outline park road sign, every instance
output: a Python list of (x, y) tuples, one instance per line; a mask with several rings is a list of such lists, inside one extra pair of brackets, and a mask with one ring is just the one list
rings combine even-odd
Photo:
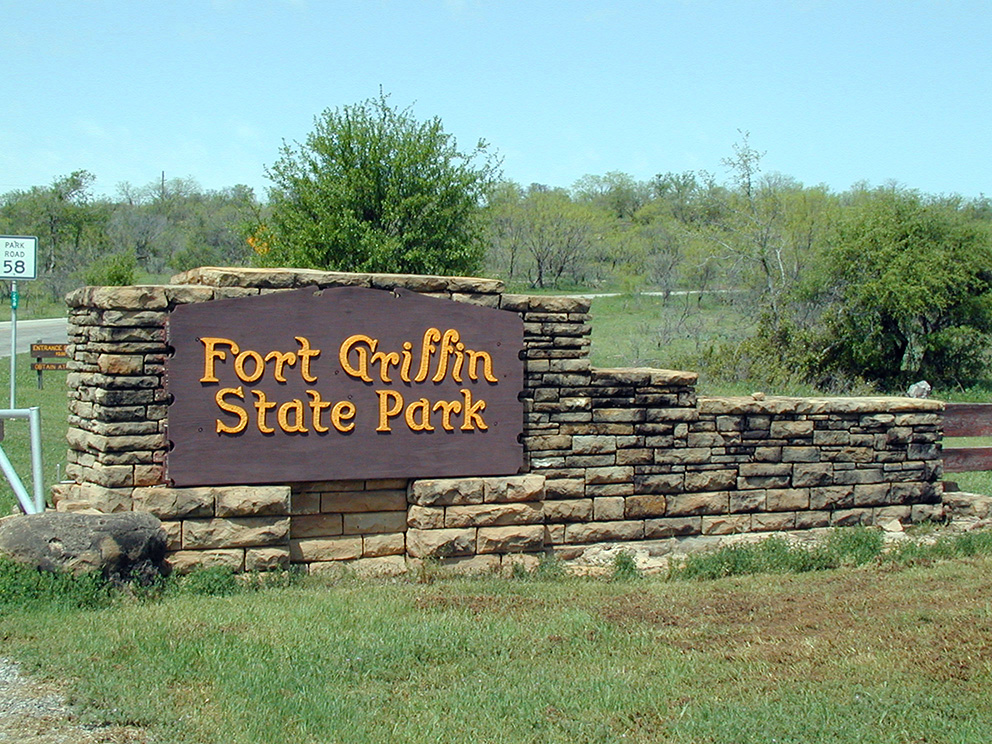
[(14, 236), (0, 235), (0, 279), (21, 280), (36, 279), (37, 238), (30, 236)]

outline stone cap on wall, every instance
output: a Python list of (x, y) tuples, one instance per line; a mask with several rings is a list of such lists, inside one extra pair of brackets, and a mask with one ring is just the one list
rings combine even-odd
[(643, 368), (593, 368), (592, 375), (594, 381), (610, 384), (622, 385), (635, 384), (659, 386), (672, 385), (688, 386), (695, 385), (699, 375), (693, 372), (641, 367)]
[(701, 414), (784, 414), (789, 413), (804, 414), (853, 413), (898, 413), (939, 412), (945, 409), (944, 401), (903, 397), (840, 397), (806, 398), (771, 396), (756, 398), (752, 396), (698, 396), (698, 406)]
[(235, 287), (265, 289), (288, 289), (308, 287), (328, 288), (349, 286), (368, 287), (382, 289), (404, 288), (417, 292), (446, 292), (488, 294), (501, 294), (506, 286), (499, 280), (475, 277), (460, 277), (375, 273), (358, 273), (285, 268), (205, 267), (199, 267), (176, 275), (170, 280), (173, 285), (202, 285), (216, 287)]

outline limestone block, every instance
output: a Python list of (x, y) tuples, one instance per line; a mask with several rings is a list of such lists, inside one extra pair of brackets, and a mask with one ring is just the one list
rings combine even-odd
[(96, 462), (91, 466), (81, 468), (82, 479), (86, 482), (110, 489), (119, 489), (132, 487), (134, 479), (134, 465), (105, 465), (100, 462)]
[(636, 475), (634, 481), (635, 490), (639, 493), (659, 493), (670, 494), (681, 493), (684, 489), (684, 481), (685, 477), (683, 473), (674, 473), (670, 474)]
[(402, 532), (394, 533), (372, 534), (363, 535), (363, 557), (376, 557), (402, 555), (405, 553), (405, 534)]
[(289, 538), (290, 517), (241, 517), (224, 519), (190, 519), (183, 522), (183, 549), (204, 549), (246, 547), (264, 547), (283, 544)]
[(545, 482), (545, 497), (550, 500), (568, 499), (572, 499), (583, 496), (585, 491), (585, 481), (581, 478), (548, 478)]
[(500, 478), (484, 478), (484, 502), (489, 503), (509, 503), (539, 501), (544, 499), (545, 476), (537, 474), (527, 474)]
[(890, 504), (905, 504), (915, 502), (924, 499), (928, 484), (920, 482), (897, 482), (899, 483), (891, 483), (888, 500)]
[(77, 289), (66, 296), (66, 301), (70, 308), (122, 309), (126, 310), (133, 309), (142, 310), (165, 309), (168, 305), (164, 287), (160, 286), (98, 287), (89, 286)]
[(628, 449), (618, 449), (616, 456), (616, 463), (620, 466), (647, 465), (654, 463), (654, 450), (646, 448), (630, 448)]
[(309, 515), (295, 515), (290, 518), (290, 538), (303, 538), (325, 536), (337, 536), (343, 533), (343, 520), (341, 514), (311, 514)]
[(411, 528), (424, 530), (435, 529), (440, 529), (444, 527), (444, 521), (445, 507), (424, 507), (415, 505), (411, 505), (407, 511), (407, 526)]
[(710, 492), (690, 493), (671, 495), (668, 500), (668, 507), (667, 516), (692, 516), (704, 514), (720, 514), (727, 513), (729, 509), (729, 493), (725, 491), (719, 492)]
[(831, 515), (831, 526), (838, 527), (844, 526), (871, 525), (873, 521), (873, 516), (871, 508), (853, 508), (855, 509), (834, 510)]
[(405, 478), (383, 478), (381, 479), (368, 479), (364, 481), (364, 489), (367, 491), (403, 491), (405, 493), (409, 480)]
[(409, 487), (408, 494), (409, 503), (424, 506), (483, 504), (485, 491), (483, 478), (452, 478), (450, 479), (422, 479), (412, 481)]
[(544, 518), (546, 522), (570, 522), (591, 520), (593, 513), (593, 499), (562, 499), (545, 502), (544, 507)]
[(352, 514), (343, 514), (343, 534), (388, 533), (405, 531), (407, 524), (407, 510), (401, 511), (371, 512)]
[(624, 519), (624, 497), (603, 497), (593, 498), (593, 519), (596, 521), (619, 521)]
[(137, 487), (133, 492), (133, 508), (137, 511), (147, 511), (162, 519), (182, 519), (214, 516), (215, 498), (215, 489), (209, 487), (187, 488), (171, 488), (167, 486)]
[(851, 508), (854, 504), (853, 496), (854, 490), (854, 486), (833, 486), (831, 487), (815, 487), (810, 489), (810, 508), (814, 510), (845, 508)]
[(737, 470), (722, 469), (691, 472), (685, 473), (685, 491), (716, 491), (734, 488), (737, 476)]
[(708, 462), (713, 454), (711, 448), (677, 448), (658, 450), (655, 453), (655, 462), (659, 464), (700, 464)]
[(810, 508), (810, 490), (805, 488), (791, 489), (768, 489), (765, 493), (765, 508), (771, 512), (804, 510)]
[(363, 549), (362, 538), (357, 536), (350, 536), (346, 537), (332, 537), (293, 539), (289, 544), (292, 563), (310, 563), (320, 561), (337, 561), (355, 559), (361, 557)]
[(831, 512), (827, 511), (801, 511), (796, 513), (796, 529), (811, 529), (828, 527), (830, 524)]
[(609, 436), (572, 436), (572, 453), (578, 455), (595, 455), (608, 454), (612, 452), (616, 452), (617, 446), (617, 438)]
[(246, 548), (245, 553), (245, 571), (260, 571), (283, 570), (288, 568), (290, 563), (290, 552), (289, 547), (256, 548)]
[(83, 484), (65, 484), (65, 488), (53, 488), (52, 495), (56, 510), (62, 512), (72, 512), (93, 511), (103, 513), (114, 513), (131, 511), (133, 507), (132, 488), (108, 488), (90, 483)]
[(327, 513), (333, 512), (344, 513), (357, 513), (373, 511), (396, 511), (405, 510), (407, 505), (407, 496), (405, 491), (397, 489), (380, 491), (346, 491), (323, 493), (320, 500), (320, 511)]
[(614, 467), (591, 467), (586, 470), (586, 480), (587, 484), (603, 484), (632, 483), (634, 476), (633, 467), (624, 467), (616, 466)]
[(476, 550), (477, 554), (532, 552), (543, 549), (544, 541), (544, 526), (537, 524), (491, 527), (482, 527), (478, 529)]
[(736, 534), (750, 531), (752, 514), (739, 514), (736, 515), (702, 516), (702, 534), (707, 535), (713, 535)]
[(319, 493), (307, 492), (293, 492), (290, 496), (290, 506), (289, 513), (293, 515), (297, 515), (316, 514), (320, 512), (321, 495)]
[(782, 457), (781, 459), (783, 463), (814, 463), (820, 461), (820, 448), (813, 446), (787, 446), (782, 448)]
[(644, 522), (640, 520), (624, 520), (622, 521), (581, 523), (565, 525), (565, 542), (570, 544), (615, 541), (626, 541), (642, 539), (644, 532)]
[(702, 530), (702, 517), (676, 517), (672, 518), (646, 519), (644, 523), (645, 539), (660, 539), (700, 534)]
[(780, 476), (761, 476), (739, 477), (737, 480), (737, 490), (759, 489), (778, 488), (785, 488), (789, 487), (791, 478), (787, 475)]
[(545, 525), (545, 545), (560, 545), (565, 543), (565, 525), (561, 524), (555, 525)]
[(813, 464), (798, 464), (794, 466), (792, 478), (792, 485), (797, 487), (820, 486), (831, 485), (833, 480), (833, 469), (829, 463), (815, 463)]
[(796, 529), (796, 512), (781, 512), (772, 514), (767, 513), (763, 514), (755, 514), (751, 515), (751, 531), (782, 531)]
[(243, 571), (245, 563), (245, 551), (241, 549), (214, 549), (210, 550), (181, 550), (167, 554), (166, 559), (174, 573), (181, 575), (188, 573), (196, 568), (207, 568), (216, 567), (225, 568), (237, 572)]
[(518, 503), (489, 504), (445, 507), (444, 527), (448, 528), (532, 524), (541, 522), (543, 518), (543, 509), (540, 503), (519, 502)]
[(631, 519), (649, 517), (660, 517), (666, 515), (667, 505), (667, 499), (665, 495), (659, 494), (641, 494), (631, 496), (625, 499), (624, 510), (624, 517)]
[(216, 513), (217, 517), (241, 516), (284, 515), (289, 513), (290, 501), (290, 486), (226, 486), (216, 488)]
[(102, 374), (109, 375), (141, 375), (144, 369), (145, 356), (141, 355), (105, 354), (100, 354), (97, 359), (97, 367)]
[(802, 420), (800, 421), (772, 421), (770, 427), (770, 437), (776, 439), (782, 439), (808, 437), (812, 436), (814, 429), (814, 422), (810, 420)]
[(765, 509), (765, 500), (766, 490), (760, 490), (740, 491), (731, 491), (729, 494), (729, 509), (731, 513), (738, 513), (762, 511)]
[(851, 439), (849, 431), (843, 430), (815, 430), (813, 434), (813, 444), (818, 447), (829, 446), (846, 446), (850, 444)]
[(470, 555), (475, 554), (476, 542), (476, 528), (464, 528), (460, 529), (447, 529), (429, 530), (407, 529), (407, 551), (410, 556), (416, 558), (439, 557)]
[(572, 437), (567, 435), (557, 434), (546, 435), (526, 437), (524, 441), (526, 448), (531, 451), (568, 450), (572, 448)]
[(134, 485), (139, 487), (161, 485), (164, 481), (164, 467), (159, 464), (135, 464), (133, 477), (134, 481)]
[(889, 503), (890, 484), (886, 483), (879, 483), (875, 484), (858, 484), (854, 486), (853, 502), (855, 507), (878, 506), (882, 506)]

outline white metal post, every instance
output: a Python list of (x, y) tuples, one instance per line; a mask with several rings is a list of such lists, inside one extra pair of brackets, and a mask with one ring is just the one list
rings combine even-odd
[(11, 343), (10, 366), (10, 396), (9, 409), (16, 409), (16, 346), (17, 327), (16, 323), (17, 317), (18, 294), (17, 289), (17, 281), (12, 279), (11, 300)]

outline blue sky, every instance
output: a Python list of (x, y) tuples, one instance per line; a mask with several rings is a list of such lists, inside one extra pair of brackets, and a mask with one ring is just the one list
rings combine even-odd
[(986, 0), (811, 0), (748, 1), (414, 0), (0, 0), (0, 192), (42, 184), (79, 168), (95, 173), (98, 193), (113, 194), (120, 181), (142, 186), (161, 177), (192, 177), (208, 189), (245, 183), (265, 195), (264, 167), (276, 160), (281, 142), (303, 140), (319, 112), (388, 92), (392, 102), (425, 119), (436, 115), (466, 149), (483, 137), (500, 153), (506, 178), (568, 187), (584, 174), (623, 171), (643, 180), (667, 171), (707, 170), (724, 180), (722, 162), (745, 129), (764, 156), (764, 169), (841, 191), (862, 180), (878, 186), (891, 180), (929, 193), (992, 194), (992, 4)]

